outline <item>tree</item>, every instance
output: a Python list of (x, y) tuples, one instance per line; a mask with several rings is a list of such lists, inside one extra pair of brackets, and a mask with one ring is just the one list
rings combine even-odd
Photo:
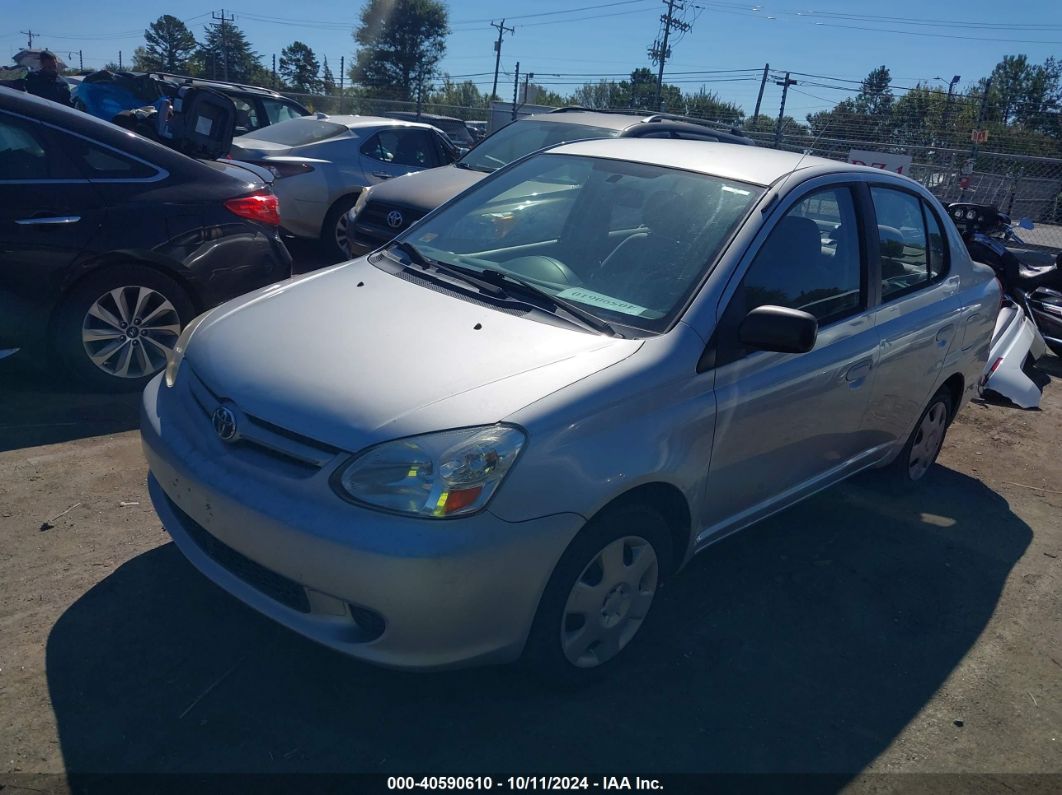
[(166, 13), (149, 25), (144, 34), (145, 46), (136, 48), (133, 55), (133, 71), (163, 71), (171, 73), (186, 74), (189, 70), (190, 61), (197, 47), (197, 43), (190, 29), (179, 19)]
[(733, 124), (739, 123), (744, 116), (744, 111), (738, 106), (732, 103), (723, 101), (715, 92), (707, 91), (703, 86), (697, 93), (685, 96), (685, 114), (690, 116)]
[(427, 107), (429, 112), (466, 118), (476, 118), (481, 117), (483, 113), (482, 109), (485, 103), (485, 96), (471, 80), (466, 80), (460, 83), (455, 83), (448, 74), (444, 74), (441, 85), (429, 94)]
[(289, 88), (297, 93), (314, 93), (319, 89), (320, 83), (318, 76), (320, 65), (311, 48), (301, 41), (296, 41), (283, 49), (279, 61), (279, 73)]
[(613, 97), (620, 94), (619, 84), (614, 81), (607, 81), (603, 79), (596, 83), (587, 83), (575, 90), (570, 99), (571, 104), (594, 109), (607, 109), (613, 106)]
[(327, 56), (323, 58), (321, 84), (323, 93), (330, 95), (336, 91), (337, 86), (334, 75), (329, 66)]
[(350, 76), (354, 82), (375, 90), (377, 96), (409, 101), (435, 76), (438, 64), (446, 51), (446, 37), (449, 33), (447, 8), (440, 0), (368, 0), (361, 13), (360, 24), (353, 34), (359, 47), (355, 64), (351, 67)]
[(260, 56), (252, 49), (243, 32), (233, 23), (227, 22), (223, 25), (219, 22), (205, 26), (206, 38), (200, 45), (192, 62), (199, 76), (215, 79), (226, 79), (234, 82), (253, 83), (265, 83), (269, 81), (269, 74), (262, 66), (259, 60)]

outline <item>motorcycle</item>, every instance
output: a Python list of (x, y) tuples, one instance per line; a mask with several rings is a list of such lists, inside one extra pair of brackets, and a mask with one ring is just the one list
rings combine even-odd
[[(1002, 286), (1003, 297), (992, 340), (988, 363), (980, 384), (982, 393), (996, 393), (1023, 408), (1038, 408), (1041, 396), (1041, 384), (1034, 369), (1035, 363), (1050, 348), (1059, 356), (1062, 352), (1062, 254), (1050, 265), (1034, 266), (1024, 262), (1006, 245), (1024, 245), (1009, 217), (990, 206), (970, 203), (954, 203), (947, 207), (949, 214), (959, 229), (971, 258), (993, 268)], [(1018, 226), (1028, 229), (1033, 228), (1032, 222), (1022, 219)]]

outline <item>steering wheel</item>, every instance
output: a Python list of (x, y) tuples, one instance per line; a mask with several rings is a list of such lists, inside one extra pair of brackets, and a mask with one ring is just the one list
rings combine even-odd
[(505, 269), (531, 280), (558, 284), (582, 285), (582, 279), (564, 263), (553, 257), (542, 255), (533, 255), (514, 258), (503, 263)]

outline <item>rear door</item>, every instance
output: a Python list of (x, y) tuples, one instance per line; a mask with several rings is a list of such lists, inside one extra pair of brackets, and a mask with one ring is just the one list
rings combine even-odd
[(408, 173), (443, 165), (434, 133), (424, 128), (395, 127), (381, 130), (370, 137), (360, 148), (362, 167), (370, 185)]
[(870, 185), (870, 192), (875, 219), (869, 231), (876, 248), (873, 258), (881, 303), (875, 311), (875, 323), (880, 339), (879, 369), (867, 421), (892, 439), (906, 438), (929, 399), (949, 350), (961, 330), (959, 296), (959, 277), (949, 274), (947, 245), (941, 222), (933, 208), (915, 192), (891, 185)]
[(0, 111), (0, 328), (17, 328), (29, 322), (29, 316), (56, 295), (65, 271), (100, 232), (106, 213), (97, 190), (74, 166), (48, 128), (33, 120)]

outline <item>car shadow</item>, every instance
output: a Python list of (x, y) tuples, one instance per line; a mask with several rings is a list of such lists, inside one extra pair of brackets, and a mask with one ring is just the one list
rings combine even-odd
[(131, 430), (139, 427), (139, 391), (114, 394), (85, 392), (64, 382), (60, 376), (36, 370), (16, 359), (0, 361), (0, 452), (56, 443)]
[[(920, 711), (970, 650), (992, 615), (1009, 572), (1031, 541), (1031, 529), (1011, 512), (1005, 500), (974, 479), (938, 466), (923, 491), (903, 498), (888, 497), (867, 477), (833, 489), (708, 549), (662, 590), (652, 618), (615, 672), (580, 690), (551, 688), (511, 667), (417, 675), (378, 669), (329, 651), (274, 625), (206, 581), (170, 543), (131, 560), (84, 595), (61, 616), (48, 637), (46, 673), (68, 773), (328, 772), (512, 774), (541, 772), (632, 774), (638, 772), (824, 772), (853, 776), (879, 755)], [(939, 732), (957, 731), (949, 714)]]

